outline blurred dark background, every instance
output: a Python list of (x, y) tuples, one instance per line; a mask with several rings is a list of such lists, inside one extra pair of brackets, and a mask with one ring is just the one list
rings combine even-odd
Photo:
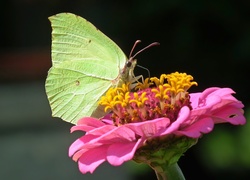
[[(163, 73), (169, 73), (177, 71), (192, 74), (199, 85), (189, 91), (201, 91), (211, 86), (230, 87), (236, 92), (235, 97), (244, 103), (246, 115), (250, 118), (248, 87), (249, 83), (250, 39), (250, 1), (217, 0), (203, 1), (193, 0), (187, 1), (183, 0), (125, 1), (76, 0), (72, 1), (60, 0), (2, 0), (0, 4), (1, 9), (0, 48), (0, 109), (0, 179), (103, 179), (103, 177), (113, 179), (156, 179), (154, 172), (144, 166), (136, 165), (129, 163), (119, 167), (112, 167), (107, 164), (102, 165), (91, 175), (83, 175), (78, 172), (77, 165), (67, 155), (68, 146), (80, 135), (68, 133), (71, 125), (55, 118), (51, 118), (51, 112), (45, 95), (44, 84), (48, 70), (51, 65), (50, 55), (51, 29), (48, 17), (61, 12), (72, 12), (87, 19), (118, 44), (125, 53), (129, 53), (134, 42), (139, 38), (143, 42), (137, 46), (137, 50), (157, 40), (161, 45), (149, 49), (137, 56), (138, 64), (149, 69), (152, 76), (158, 76)], [(248, 124), (238, 127), (225, 124), (215, 126), (215, 131), (205, 136), (181, 158), (179, 164), (187, 180), (192, 179), (250, 179), (250, 128)], [(136, 67), (135, 73), (147, 75), (145, 70)]]

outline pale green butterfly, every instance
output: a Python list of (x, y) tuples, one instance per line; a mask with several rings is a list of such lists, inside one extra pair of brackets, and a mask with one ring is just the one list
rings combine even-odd
[[(88, 116), (99, 118), (105, 114), (103, 108), (97, 104), (101, 96), (112, 86), (119, 86), (123, 83), (132, 83), (138, 80), (139, 77), (135, 77), (133, 71), (136, 64), (135, 55), (147, 48), (158, 43), (153, 43), (144, 48), (133, 56), (128, 59), (121, 49), (110, 39), (100, 31), (92, 24), (83, 18), (79, 16), (69, 13), (62, 13), (49, 17), (52, 28), (52, 66), (48, 73), (45, 85), (46, 91), (52, 112), (52, 116), (59, 117), (68, 122), (75, 124), (80, 118)], [(136, 41), (132, 51), (136, 44), (141, 41)]]

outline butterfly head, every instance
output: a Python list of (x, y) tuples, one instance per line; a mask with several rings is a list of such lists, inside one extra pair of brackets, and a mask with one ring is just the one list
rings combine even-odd
[(122, 70), (120, 76), (121, 74), (121, 79), (122, 83), (130, 83), (132, 84), (138, 80), (141, 76), (137, 76), (137, 78), (134, 74), (134, 69), (137, 64), (137, 60), (135, 58), (137, 55), (146, 49), (153, 46), (158, 45), (160, 44), (157, 42), (152, 43), (142, 49), (133, 55), (132, 56), (133, 51), (137, 44), (141, 42), (140, 40), (137, 40), (134, 44), (132, 48), (130, 53), (129, 58), (126, 62), (126, 63)]
[(132, 57), (130, 57), (126, 62), (125, 66), (124, 67), (121, 72), (121, 79), (123, 83), (132, 83), (136, 81), (134, 73), (134, 69), (137, 63), (137, 60)]

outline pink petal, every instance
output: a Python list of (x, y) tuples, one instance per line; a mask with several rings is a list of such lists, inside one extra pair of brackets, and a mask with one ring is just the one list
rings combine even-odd
[(82, 155), (79, 159), (78, 164), (80, 171), (84, 174), (88, 172), (93, 173), (94, 170), (102, 163), (106, 160), (106, 151), (107, 147), (105, 146), (101, 146), (90, 150), (82, 154)]
[(73, 143), (72, 144), (69, 149), (69, 156), (71, 156), (77, 152), (78, 156), (74, 156), (73, 160), (77, 160), (80, 155), (78, 154), (84, 153), (86, 150), (101, 146), (104, 144), (108, 144), (125, 142), (126, 143), (131, 142), (135, 140), (135, 135), (133, 131), (128, 128), (127, 129), (124, 125), (119, 128), (114, 127), (114, 126), (107, 125), (104, 127), (102, 127), (92, 130), (91, 134), (87, 134), (78, 139)]
[(166, 129), (170, 124), (170, 120), (167, 118), (159, 118), (157, 119), (143, 122), (135, 123), (126, 124), (125, 126), (133, 130), (135, 133), (136, 134), (142, 137), (151, 137), (155, 136), (155, 135), (160, 133)]
[(87, 143), (92, 140), (98, 137), (99, 136), (91, 135), (85, 135), (75, 141), (73, 142), (69, 148), (69, 152), (68, 153), (70, 157), (75, 153), (82, 147)]
[(193, 109), (205, 107), (211, 107), (214, 105), (216, 105), (223, 100), (225, 105), (227, 101), (228, 102), (237, 101), (231, 94), (235, 92), (232, 89), (228, 88), (222, 88), (212, 87), (214, 88), (209, 88), (205, 90), (201, 93), (191, 93), (190, 96), (191, 105), (193, 108)]
[(206, 118), (201, 118), (201, 119), (188, 126), (186, 126), (175, 132), (173, 133), (179, 135), (181, 134), (192, 138), (199, 138), (203, 133), (207, 133), (213, 130), (214, 124), (212, 119), (208, 117), (204, 117)]
[[(211, 96), (212, 95), (216, 95), (222, 97), (231, 99), (231, 98), (236, 99), (232, 96), (230, 95), (236, 93), (230, 88), (208, 88), (208, 89), (203, 92), (205, 92), (210, 91)], [(210, 90), (210, 89), (215, 90), (212, 92)], [(202, 96), (201, 98), (203, 98)], [(209, 96), (209, 93), (208, 94)]]
[(200, 102), (200, 97), (201, 93), (191, 93), (189, 94), (190, 98), (191, 106), (194, 108), (198, 107)]
[(200, 98), (201, 99), (205, 99), (209, 96), (211, 95), (215, 95), (221, 97), (223, 97), (225, 95), (234, 93), (234, 91), (233, 91), (229, 88), (225, 88), (211, 87), (212, 88), (208, 88), (201, 93)]
[(213, 114), (213, 118), (216, 124), (217, 123), (221, 123), (228, 122), (235, 125), (244, 125), (246, 122), (246, 120), (243, 114), (244, 111), (242, 109), (236, 108), (232, 106), (228, 106)]
[(243, 117), (243, 112), (242, 107), (243, 109), (244, 105), (234, 97), (232, 96), (233, 90), (229, 88), (209, 88), (202, 92), (203, 93), (198, 93), (190, 94), (191, 106), (192, 104), (193, 109), (191, 113), (191, 119), (196, 119), (200, 116), (205, 116), (210, 117), (213, 119), (214, 123), (218, 123), (229, 122), (235, 125), (244, 124), (245, 124), (246, 120), (244, 116)]
[(107, 126), (104, 126), (94, 129), (90, 131), (86, 134), (72, 143), (69, 149), (69, 156), (71, 156), (82, 148), (86, 149), (90, 147), (88, 146), (92, 146), (96, 144), (98, 147), (99, 143), (98, 145), (97, 141), (108, 135), (112, 134), (113, 131), (111, 131), (116, 129), (116, 127), (109, 125), (105, 125)]
[(115, 143), (109, 146), (107, 153), (107, 160), (111, 165), (118, 166), (127, 161), (132, 159), (136, 150), (137, 150), (139, 145), (140, 145), (143, 140), (142, 139), (138, 139), (140, 140), (130, 142), (122, 143)]
[(85, 117), (81, 119), (77, 122), (77, 125), (88, 125), (94, 127), (99, 127), (105, 125), (103, 122), (95, 118), (89, 117)]
[(130, 129), (125, 126), (119, 126), (121, 127), (117, 127), (110, 131), (109, 131), (104, 135), (100, 137), (101, 143), (108, 143), (110, 144), (120, 142), (130, 142), (136, 140), (136, 136), (135, 132), (134, 132)]
[(92, 129), (100, 127), (105, 125), (106, 124), (101, 121), (97, 119), (89, 117), (85, 117), (81, 119), (77, 122), (77, 125), (72, 127), (71, 129), (71, 133), (77, 130), (78, 130), (87, 131), (85, 132), (92, 130)]
[(178, 130), (181, 125), (182, 124), (186, 121), (190, 114), (190, 110), (187, 106), (183, 106), (185, 107), (182, 107), (179, 113), (177, 120), (172, 123), (166, 130), (159, 134), (160, 135), (166, 135), (171, 133), (177, 130)]
[(94, 129), (87, 132), (86, 134), (92, 134), (101, 136), (102, 135), (106, 133), (115, 129), (116, 129), (116, 127), (112, 125), (107, 125), (97, 128)]

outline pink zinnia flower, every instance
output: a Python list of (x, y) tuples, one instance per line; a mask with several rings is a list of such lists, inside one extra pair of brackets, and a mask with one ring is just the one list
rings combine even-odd
[[(82, 173), (92, 172), (102, 163), (107, 161), (112, 165), (116, 166), (120, 165), (124, 162), (132, 159), (138, 162), (145, 162), (152, 167), (156, 153), (163, 152), (165, 158), (169, 164), (175, 163), (184, 152), (195, 143), (202, 134), (211, 132), (215, 124), (228, 122), (234, 125), (243, 125), (246, 121), (243, 115), (243, 104), (231, 95), (235, 92), (229, 88), (209, 88), (202, 92), (189, 94), (187, 91), (192, 85), (197, 85), (197, 83), (192, 81), (193, 77), (184, 73), (180, 73), (176, 72), (168, 75), (162, 75), (160, 79), (156, 78), (146, 79), (144, 83), (137, 84), (137, 92), (130, 92), (127, 84), (120, 87), (110, 89), (105, 96), (101, 99), (100, 104), (106, 106), (105, 111), (112, 110), (110, 115), (100, 120), (89, 117), (85, 117), (79, 120), (76, 126), (72, 127), (71, 132), (78, 130), (86, 132), (86, 134), (77, 140), (70, 146), (69, 155), (73, 157), (73, 160), (78, 161), (79, 168)], [(165, 153), (169, 150), (176, 150), (176, 153)]]

